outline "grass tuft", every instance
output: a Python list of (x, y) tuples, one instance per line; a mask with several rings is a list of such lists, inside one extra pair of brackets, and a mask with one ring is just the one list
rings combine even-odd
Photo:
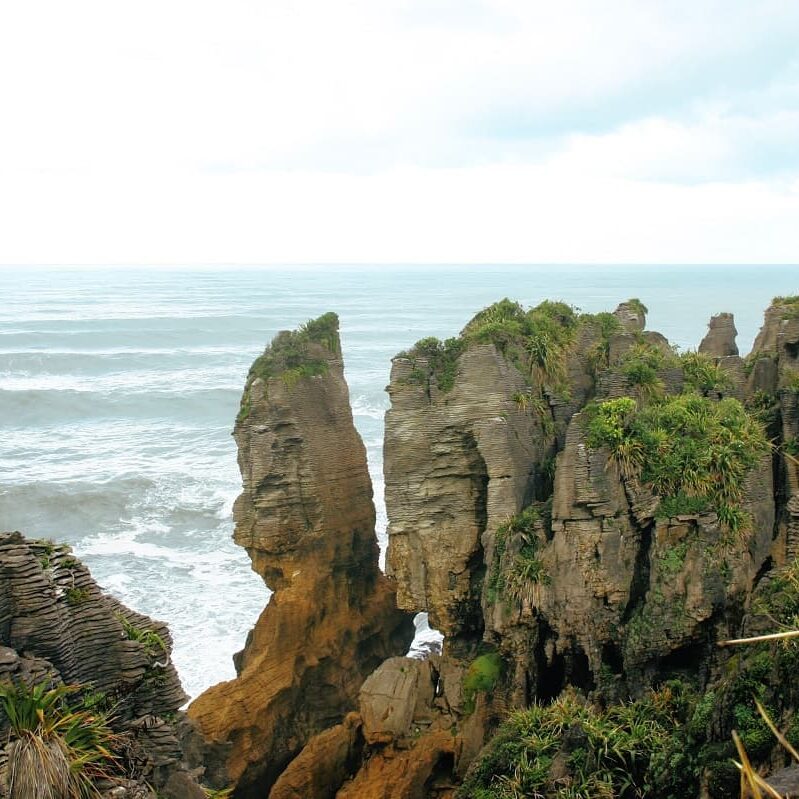
[(115, 753), (123, 739), (111, 730), (106, 716), (78, 700), (70, 703), (70, 698), (75, 698), (79, 688), (72, 686), (49, 687), (43, 683), (36, 686), (8, 684), (0, 685), (0, 708), (8, 722), (12, 741), (8, 748), (7, 772), (9, 799), (94, 799), (102, 794), (97, 786), (100, 781), (111, 779), (121, 771), (120, 758)]
[(745, 410), (737, 400), (728, 398), (715, 402), (695, 394), (684, 394), (663, 399), (641, 407), (633, 399), (626, 397), (593, 404), (587, 407), (587, 443), (591, 448), (606, 447), (625, 475), (636, 475), (662, 499), (662, 513), (691, 513), (704, 506), (715, 511), (721, 522), (734, 532), (744, 530), (749, 519), (741, 506), (746, 475), (770, 449), (762, 424)]

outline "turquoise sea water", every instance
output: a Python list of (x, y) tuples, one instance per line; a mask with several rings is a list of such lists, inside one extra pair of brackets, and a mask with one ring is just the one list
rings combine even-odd
[(176, 642), (174, 659), (190, 694), (233, 674), (231, 659), (268, 599), (267, 589), (250, 570), (247, 555), (232, 544), (231, 506), (240, 486), (231, 431), (248, 366), (275, 333), (332, 309), (340, 315), (343, 348), (356, 423), (367, 446), (382, 536), (386, 521), (382, 501), (382, 428), (391, 356), (425, 335), (454, 336), (477, 310), (505, 295), (531, 305), (545, 298), (566, 300), (586, 311), (610, 310), (629, 297), (639, 297), (650, 309), (648, 325), (685, 349), (698, 346), (711, 313), (734, 311), (742, 354), (748, 352), (771, 296), (799, 292), (799, 267), (466, 266), (386, 267), (199, 268), (133, 269), (0, 268), (0, 528), (70, 542), (103, 586), (134, 608), (169, 622)]

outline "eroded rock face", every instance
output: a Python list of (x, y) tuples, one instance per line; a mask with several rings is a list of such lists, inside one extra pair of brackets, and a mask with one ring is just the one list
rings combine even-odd
[[(204, 795), (185, 763), (180, 741), (181, 705), (187, 700), (170, 659), (172, 643), (167, 626), (135, 612), (100, 591), (86, 567), (71, 554), (70, 548), (47, 541), (31, 541), (16, 533), (0, 533), (0, 682), (22, 682), (31, 686), (44, 682), (85, 686), (105, 695), (114, 706), (114, 728), (132, 735), (144, 755), (141, 777), (171, 799), (200, 797)], [(143, 782), (130, 787), (130, 795), (143, 791)], [(171, 788), (178, 783), (183, 786), (178, 793)], [(142, 635), (149, 633), (148, 645)]]
[(722, 313), (711, 317), (708, 326), (708, 332), (698, 347), (700, 352), (716, 358), (723, 358), (740, 354), (736, 343), (737, 331), (735, 327), (733, 314), (727, 313)]
[(388, 659), (366, 680), (359, 695), (359, 712), (348, 715), (344, 723), (314, 737), (289, 766), (273, 788), (270, 799), (383, 799), (442, 799), (453, 796), (453, 790), (482, 744), (485, 732), (485, 707), (482, 699), (477, 699), (478, 707), (469, 714), (464, 713), (462, 689), (464, 671), (447, 658), (433, 656), (424, 661), (398, 657)]
[(473, 637), (482, 630), (481, 591), (485, 557), (484, 534), (532, 499), (536, 480), (554, 443), (552, 411), (545, 402), (537, 414), (522, 404), (527, 387), (518, 369), (506, 362), (492, 344), (471, 348), (459, 360), (459, 379), (450, 393), (441, 393), (436, 386), (412, 381), (412, 372), (422, 367), (402, 357), (394, 360), (389, 389), (392, 405), (386, 416), (384, 462), (389, 529), (388, 572), (397, 579), (399, 606), (415, 612), (429, 611), (431, 625), (445, 634), (446, 647), (456, 646), (460, 636)]
[(265, 797), (280, 773), (313, 735), (341, 722), (347, 712), (354, 709), (362, 682), (386, 657), (406, 651), (413, 633), (409, 616), (397, 610), (393, 586), (379, 571), (374, 509), (364, 446), (353, 424), (335, 320), (324, 335), (316, 341), (302, 333), (281, 335), (252, 368), (235, 433), (244, 488), (234, 507), (235, 540), (249, 551), (253, 567), (275, 593), (237, 660), (238, 678), (207, 690), (188, 710), (207, 740), (227, 750), (215, 779), (236, 785), (236, 797)]
[[(431, 620), (445, 635), (444, 661), (474, 657), (474, 645), (481, 640), (493, 644), (504, 656), (509, 693), (503, 699), (521, 707), (536, 699), (553, 699), (567, 684), (613, 699), (640, 694), (654, 682), (693, 668), (705, 685), (717, 667), (713, 642), (737, 629), (754, 582), (772, 560), (786, 557), (774, 537), (781, 517), (786, 540), (795, 541), (794, 500), (782, 509), (769, 455), (748, 475), (743, 503), (753, 522), (735, 541), (712, 513), (656, 520), (659, 499), (616, 465), (606, 452), (588, 447), (582, 408), (589, 400), (637, 395), (636, 375), (623, 367), (629, 351), (648, 347), (664, 353), (654, 378), (659, 392), (674, 396), (687, 388), (684, 370), (664, 336), (645, 329), (645, 309), (633, 300), (616, 308), (617, 328), (602, 338), (598, 332), (599, 319), (582, 324), (565, 359), (568, 389), (565, 402), (546, 389), (551, 422), (513, 400), (525, 392), (537, 395), (537, 389), (490, 344), (467, 345), (458, 359), (456, 381), (446, 393), (417, 378), (426, 365), (403, 356), (395, 359), (389, 391), (393, 405), (386, 418), (386, 489), (389, 518), (389, 562), (404, 608), (429, 611)], [(713, 400), (728, 396), (747, 402), (755, 390), (737, 353), (732, 315), (715, 316), (702, 349), (727, 375), (727, 385), (712, 392)], [(797, 354), (799, 324), (783, 310), (767, 312), (761, 359), (774, 365), (773, 388), (785, 384)], [(512, 600), (498, 595), (523, 549), (535, 546), (544, 580)], [(542, 518), (522, 533), (497, 534), (508, 517), (533, 503)], [(794, 434), (796, 394), (785, 388), (780, 394), (784, 440)], [(786, 485), (796, 481), (796, 469), (785, 465)], [(479, 608), (474, 598), (477, 586), (482, 586)], [(554, 469), (544, 467), (556, 450)]]
[[(269, 795), (274, 799), (448, 799), (499, 719), (510, 709), (552, 699), (569, 685), (602, 702), (623, 702), (672, 677), (685, 678), (702, 691), (718, 677), (726, 661), (715, 643), (743, 631), (750, 594), (771, 566), (799, 554), (799, 489), (796, 466), (782, 451), (764, 456), (747, 474), (741, 504), (752, 521), (732, 535), (712, 511), (660, 518), (660, 499), (600, 446), (589, 447), (587, 402), (631, 396), (639, 401), (693, 390), (710, 403), (729, 397), (768, 411), (769, 434), (784, 443), (799, 435), (799, 396), (793, 376), (799, 354), (799, 327), (790, 308), (768, 312), (759, 350), (745, 362), (735, 354), (733, 318), (716, 316), (698, 364), (713, 385), (699, 386), (661, 334), (645, 330), (645, 308), (632, 300), (610, 314), (579, 318), (557, 368), (531, 350), (527, 361), (513, 345), (472, 337), (456, 348), (419, 350), (394, 359), (386, 424), (385, 469), (390, 542), (387, 568), (397, 583), (400, 608), (430, 613), (431, 624), (445, 634), (444, 653), (422, 662), (396, 656), (404, 629), (390, 589), (376, 569), (370, 493), (361, 444), (353, 432), (337, 349), (308, 342), (306, 356), (327, 364), (319, 374), (286, 381), (277, 373), (251, 376), (236, 434), (245, 489), (236, 505), (237, 537), (275, 593), (239, 660), (240, 678), (205, 694), (191, 710), (208, 739), (227, 749), (221, 774), (237, 783), (236, 797)], [(528, 514), (523, 526), (508, 523), (523, 508)], [(518, 581), (519, 563), (538, 576)], [(502, 666), (492, 673), (489, 660), (499, 654)]]
[(553, 634), (544, 659), (538, 661), (537, 684), (551, 696), (570, 683), (585, 690), (604, 689), (615, 699), (639, 695), (659, 679), (681, 675), (683, 670), (706, 668), (705, 681), (711, 676), (714, 641), (729, 635), (743, 610), (745, 598), (757, 574), (770, 555), (775, 516), (770, 455), (748, 475), (744, 504), (753, 515), (752, 524), (734, 541), (712, 513), (681, 516), (674, 519), (655, 519), (658, 502), (631, 477), (625, 477), (606, 452), (587, 447), (582, 414), (573, 417), (565, 449), (559, 456), (552, 515), (552, 538), (540, 554), (549, 578), (539, 591), (536, 608), (522, 608)]

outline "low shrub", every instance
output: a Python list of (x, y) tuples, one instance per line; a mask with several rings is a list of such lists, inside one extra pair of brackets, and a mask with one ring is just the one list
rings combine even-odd
[(741, 530), (746, 524), (746, 516), (740, 506), (746, 475), (770, 449), (762, 426), (736, 399), (728, 398), (715, 402), (695, 394), (682, 394), (639, 407), (633, 399), (625, 397), (592, 404), (586, 408), (587, 421), (587, 443), (591, 448), (606, 447), (625, 474), (637, 476), (665, 502), (664, 509), (705, 502), (732, 531)]

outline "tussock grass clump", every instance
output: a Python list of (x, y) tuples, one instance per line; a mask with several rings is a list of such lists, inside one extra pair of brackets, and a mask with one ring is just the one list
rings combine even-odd
[(44, 684), (34, 686), (7, 684), (0, 686), (0, 707), (8, 723), (11, 741), (9, 745), (6, 772), (9, 799), (90, 799), (101, 796), (96, 784), (98, 780), (110, 779), (121, 772), (120, 758), (114, 752), (121, 744), (121, 736), (112, 731), (104, 714), (78, 700), (72, 702), (79, 689), (73, 686), (48, 687)]
[(688, 352), (680, 355), (680, 362), (683, 369), (686, 386), (706, 397), (714, 393), (720, 394), (731, 388), (732, 382), (729, 373), (725, 370), (711, 358), (705, 354), (697, 352)]
[(657, 793), (652, 789), (658, 781), (667, 782), (668, 760), (675, 728), (683, 723), (689, 712), (691, 698), (678, 683), (672, 683), (636, 702), (611, 706), (604, 711), (588, 703), (574, 691), (568, 690), (549, 706), (538, 705), (511, 714), (471, 768), (457, 795), (461, 799), (519, 799), (523, 797), (545, 797), (555, 799), (615, 799), (623, 797), (671, 796), (671, 792)]
[(592, 404), (587, 407), (587, 443), (591, 448), (606, 447), (625, 475), (636, 475), (662, 499), (662, 512), (674, 515), (696, 512), (703, 506), (715, 511), (721, 522), (734, 532), (745, 529), (748, 518), (741, 505), (746, 475), (770, 449), (762, 424), (745, 410), (737, 400), (728, 398), (715, 402), (695, 394), (683, 394), (640, 406), (633, 399), (625, 397)]
[(127, 639), (141, 643), (149, 655), (154, 656), (159, 656), (167, 653), (167, 647), (165, 642), (159, 634), (151, 630), (138, 627), (121, 614), (117, 614), (117, 619), (120, 623)]
[(633, 345), (621, 358), (619, 369), (632, 385), (643, 402), (663, 395), (665, 386), (657, 373), (661, 370), (678, 363), (677, 357), (671, 352), (666, 352), (660, 347), (642, 340)]
[(583, 314), (580, 318), (581, 323), (595, 326), (599, 334), (599, 339), (592, 349), (587, 353), (595, 379), (601, 371), (609, 367), (610, 343), (612, 336), (623, 330), (621, 323), (614, 313), (606, 312), (601, 312), (596, 314)]
[[(542, 519), (542, 511), (549, 511), (548, 502), (529, 506), (499, 526), (495, 534), (494, 554), (488, 577), (487, 598), (490, 603), (495, 603), (500, 600), (520, 604), (524, 601), (534, 602), (539, 585), (548, 584), (550, 578), (542, 562), (538, 557), (539, 542), (535, 529), (536, 523)], [(509, 543), (514, 540), (521, 545), (510, 566), (503, 562)]]

